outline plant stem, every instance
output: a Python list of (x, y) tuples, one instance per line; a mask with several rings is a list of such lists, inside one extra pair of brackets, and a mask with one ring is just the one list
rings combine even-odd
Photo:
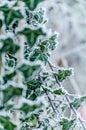
[(45, 91), (46, 90), (42, 87), (45, 92), (49, 101), (54, 113), (57, 115), (59, 114), (59, 118), (62, 119), (62, 114), (58, 111), (60, 110), (57, 110), (55, 106), (50, 97), (47, 91)]
[[(42, 88), (44, 91), (49, 101), (53, 111), (55, 114), (56, 116), (57, 114), (57, 118), (59, 113), (59, 119), (62, 119), (62, 114), (59, 112), (60, 111), (56, 109), (56, 107), (53, 102), (48, 93), (42, 85)], [(41, 77), (40, 75), (41, 82), (43, 82)]]

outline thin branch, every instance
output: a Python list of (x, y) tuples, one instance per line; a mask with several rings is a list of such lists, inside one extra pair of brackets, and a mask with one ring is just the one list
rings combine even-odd
[(52, 100), (49, 95), (47, 91), (45, 91), (46, 90), (42, 87), (45, 92), (49, 101), (54, 113), (57, 115), (59, 114), (59, 118), (62, 119), (62, 115), (59, 111), (59, 110), (56, 109), (55, 105), (52, 101)]
[(62, 116), (60, 112), (59, 113), (58, 109), (56, 109), (55, 105), (51, 100), (51, 99), (47, 93), (47, 96), (53, 109), (55, 110), (56, 114), (59, 114), (59, 117), (62, 118)]
[[(70, 108), (74, 114), (75, 115), (82, 126), (83, 130), (86, 130), (86, 126), (84, 124), (82, 120), (79, 116), (76, 110), (71, 103), (71, 101), (69, 96), (66, 92), (64, 95), (66, 99), (66, 100), (68, 103)], [(57, 80), (56, 75), (53, 73), (53, 75), (59, 88), (63, 88), (62, 87), (61, 83)], [(48, 60), (48, 63), (52, 71), (53, 72), (54, 71), (52, 66), (50, 62)]]
[[(47, 97), (49, 101), (53, 111), (55, 114), (56, 116), (57, 114), (57, 118), (59, 114), (59, 118), (62, 119), (62, 115), (56, 107), (54, 103), (50, 97), (48, 93), (42, 85), (42, 89), (44, 90)], [(41, 82), (43, 82), (41, 78), (41, 77), (40, 75)]]

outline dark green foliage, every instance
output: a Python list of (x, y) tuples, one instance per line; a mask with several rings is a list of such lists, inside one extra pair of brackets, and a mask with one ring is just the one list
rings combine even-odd
[(15, 44), (14, 43), (13, 39), (11, 39), (10, 37), (4, 40), (0, 40), (4, 43), (3, 44), (2, 48), (0, 48), (0, 53), (8, 53), (12, 54), (16, 53), (19, 49), (19, 46)]
[(32, 115), (31, 115), (30, 119), (29, 119), (32, 125), (33, 126), (37, 126), (38, 122), (37, 116), (34, 114)]
[(41, 42), (40, 47), (40, 48), (43, 52), (47, 51), (46, 52), (50, 49), (50, 50), (54, 50), (56, 46), (57, 43), (56, 42), (57, 34), (54, 35), (50, 37), (50, 38), (46, 40)]
[(29, 56), (31, 52), (31, 48), (29, 47), (28, 43), (25, 42), (24, 45), (25, 43), (24, 48), (24, 58), (27, 60), (29, 60)]
[(30, 59), (31, 61), (40, 60), (45, 63), (47, 63), (48, 57), (49, 55), (46, 53), (45, 53), (39, 49), (35, 49), (33, 54), (31, 55)]
[(15, 29), (18, 27), (19, 21), (17, 19), (12, 25), (13, 33), (15, 33)]
[(86, 96), (82, 96), (84, 97), (76, 98), (75, 98), (73, 102), (70, 104), (73, 105), (77, 110), (81, 105), (82, 103), (86, 101)]
[(26, 115), (30, 112), (31, 112), (42, 106), (42, 104), (38, 104), (30, 105), (26, 103), (23, 103), (20, 109), (20, 111), (24, 112)]
[[(36, 114), (32, 113), (31, 115), (27, 115), (29, 116), (23, 119), (21, 119), (22, 122), (26, 122), (26, 124), (24, 124), (24, 127), (23, 125), (21, 130), (24, 130), (28, 129), (33, 128), (34, 129), (35, 128), (39, 128), (40, 124), (39, 118), (39, 114)], [(28, 122), (29, 122), (29, 123), (28, 124)], [(26, 128), (27, 129), (25, 129), (25, 128)]]
[(40, 87), (42, 83), (41, 84), (39, 77), (38, 79), (34, 79), (29, 81), (28, 83), (27, 81), (27, 85), (28, 89), (34, 90), (38, 88), (40, 88)]
[(1, 19), (0, 20), (0, 29), (2, 27), (3, 23)]
[(41, 54), (41, 51), (39, 49), (35, 49), (33, 53), (30, 58), (31, 62), (32, 61), (38, 60)]
[(6, 5), (0, 7), (0, 12), (1, 10), (4, 14), (6, 27), (7, 26), (11, 24), (11, 21), (12, 23), (14, 19), (22, 19), (23, 17), (19, 10), (17, 10), (17, 11), (11, 8), (10, 8)]
[(34, 92), (33, 95), (32, 93), (28, 99), (33, 101), (36, 100), (37, 96)]
[(10, 85), (5, 89), (3, 91), (3, 95), (4, 95), (3, 99), (3, 103), (7, 103), (11, 98), (13, 98), (17, 96), (21, 96), (22, 94), (22, 88), (18, 88), (11, 85)]
[(56, 33), (55, 35), (51, 36), (51, 38), (49, 40), (49, 48), (52, 50), (54, 50), (56, 45), (56, 41), (55, 41), (57, 37)]
[(29, 28), (25, 28), (25, 29), (18, 33), (24, 35), (25, 35), (27, 39), (29, 46), (29, 47), (33, 47), (35, 44), (39, 36), (45, 36), (47, 34), (43, 32), (42, 28), (37, 29), (33, 30)]
[(16, 76), (16, 72), (15, 71), (9, 74), (6, 74), (3, 78), (4, 84), (5, 84), (9, 81), (13, 80), (14, 76)]
[(27, 80), (28, 81), (34, 78), (34, 76), (35, 76), (39, 73), (41, 68), (40, 69), (40, 65), (33, 65), (33, 66), (26, 64), (22, 64), (22, 66), (18, 69), (23, 73), (25, 80)]
[(54, 93), (55, 94), (59, 95), (63, 95), (65, 93), (61, 90), (63, 89), (57, 89), (59, 90), (55, 90)]
[(17, 125), (15, 125), (11, 122), (9, 117), (1, 116), (0, 117), (0, 123), (4, 128), (6, 130), (15, 130), (16, 126)]
[(55, 39), (56, 41), (56, 35), (53, 35), (53, 36), (49, 38), (49, 39), (42, 42), (40, 42), (39, 47), (40, 48), (35, 49), (33, 53), (30, 58), (31, 61), (40, 60), (46, 64), (48, 60), (49, 55), (48, 51), (51, 50), (55, 49), (56, 43)]
[(41, 8), (38, 12), (33, 11), (35, 12), (33, 14), (32, 11), (30, 11), (26, 10), (27, 20), (28, 25), (33, 25), (34, 27), (38, 27), (40, 26), (38, 25), (43, 23), (43, 25), (45, 21), (44, 20), (44, 12)]
[(21, 0), (26, 4), (27, 8), (28, 6), (30, 10), (34, 10), (38, 4), (39, 3), (45, 0)]
[[(28, 99), (30, 99), (30, 100), (35, 100), (38, 97), (38, 94), (40, 95), (42, 93), (40, 92), (40, 87), (41, 87), (42, 83), (40, 82), (40, 79), (34, 79), (26, 83), (27, 86), (26, 97), (28, 97)], [(31, 95), (30, 95), (31, 94)], [(29, 97), (28, 97), (29, 96)]]
[(17, 59), (12, 55), (8, 53), (8, 54), (5, 55), (5, 61), (6, 59), (5, 65), (10, 68), (10, 67), (13, 68), (14, 67), (15, 68), (17, 64)]
[(57, 74), (56, 72), (55, 75), (59, 82), (61, 82), (71, 75), (72, 75), (72, 70), (71, 69), (69, 70), (58, 70)]
[(74, 124), (75, 123), (75, 119), (72, 120), (64, 119), (60, 122), (60, 125), (62, 125), (62, 130), (70, 130), (70, 129)]

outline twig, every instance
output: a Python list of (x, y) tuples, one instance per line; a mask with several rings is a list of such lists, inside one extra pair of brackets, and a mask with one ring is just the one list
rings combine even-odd
[(47, 91), (45, 91), (46, 90), (42, 87), (46, 94), (48, 99), (50, 103), (54, 113), (57, 115), (59, 114), (59, 118), (62, 119), (62, 114), (58, 111), (60, 110), (57, 110), (55, 106), (50, 97)]
[[(54, 113), (56, 114), (54, 115), (58, 115), (59, 113), (59, 118), (62, 119), (62, 114), (58, 111), (60, 110), (57, 110), (55, 105), (53, 101), (52, 103), (52, 100), (49, 95), (48, 93), (42, 85), (42, 89), (44, 90), (47, 97), (49, 101)], [(43, 82), (41, 78), (41, 77), (40, 75), (41, 82)]]

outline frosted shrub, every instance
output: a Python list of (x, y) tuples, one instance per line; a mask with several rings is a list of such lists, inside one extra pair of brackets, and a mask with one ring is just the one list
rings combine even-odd
[(47, 31), (45, 26), (46, 20), (43, 8), (37, 8), (38, 3), (44, 0), (16, 0), (12, 1), (8, 0), (3, 0), (0, 5), (0, 130), (76, 130), (86, 130), (85, 125), (83, 121), (77, 112), (77, 110), (80, 106), (81, 103), (85, 101), (86, 97), (85, 96), (81, 97), (75, 97), (71, 95), (65, 90), (61, 84), (67, 78), (72, 75), (72, 69), (55, 67), (49, 62), (49, 57), (52, 51), (56, 48), (57, 44), (57, 34), (51, 34)]

